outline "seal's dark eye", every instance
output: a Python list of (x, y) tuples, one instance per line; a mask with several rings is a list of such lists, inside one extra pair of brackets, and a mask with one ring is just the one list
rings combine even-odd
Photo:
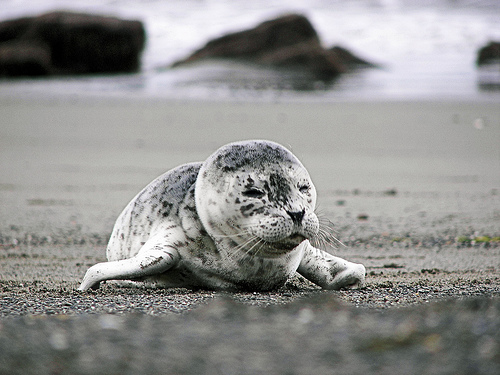
[(309, 191), (310, 187), (309, 185), (303, 185), (299, 186), (299, 191), (302, 193), (307, 193)]
[(246, 190), (242, 193), (242, 194), (247, 197), (254, 198), (262, 198), (265, 194), (265, 192), (257, 188), (250, 188)]

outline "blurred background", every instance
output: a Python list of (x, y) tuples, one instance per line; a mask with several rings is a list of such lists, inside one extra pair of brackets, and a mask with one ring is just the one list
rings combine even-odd
[[(143, 54), (141, 71), (137, 74), (124, 76), (51, 79), (38, 81), (29, 80), (1, 81), (0, 94), (29, 93), (42, 91), (45, 95), (62, 90), (66, 93), (147, 96), (182, 98), (237, 100), (270, 100), (289, 99), (328, 100), (339, 98), (355, 99), (486, 98), (499, 98), (500, 69), (498, 64), (493, 68), (478, 70), (475, 63), (478, 49), (492, 40), (500, 40), (500, 3), (496, 0), (356, 0), (352, 1), (338, 0), (283, 1), (277, 0), (153, 0), (145, 1), (123, 0), (54, 0), (40, 1), (18, 0), (0, 0), (0, 20), (38, 14), (54, 10), (72, 10), (141, 20), (146, 28), (147, 44)], [(378, 69), (367, 69), (344, 75), (334, 82), (311, 84), (299, 90), (282, 75), (246, 66), (236, 66), (231, 63), (172, 69), (165, 68), (204, 45), (208, 40), (227, 33), (254, 27), (261, 22), (290, 12), (303, 14), (311, 21), (324, 46), (340, 45), (378, 65)]]

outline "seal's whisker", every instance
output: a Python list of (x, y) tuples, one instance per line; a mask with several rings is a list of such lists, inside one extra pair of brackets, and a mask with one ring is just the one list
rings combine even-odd
[(259, 240), (261, 239), (255, 236), (251, 236), (251, 237), (242, 243), (238, 245), (235, 249), (238, 250), (245, 250), (245, 253), (248, 253), (248, 250), (246, 250), (247, 246), (251, 245), (250, 246), (250, 250), (255, 246), (255, 242), (261, 241)]
[(317, 213), (320, 225), (319, 230), (315, 237), (310, 240), (313, 246), (325, 249), (329, 246), (337, 247), (340, 246), (347, 246), (341, 242), (337, 237), (337, 232), (334, 228), (333, 222), (319, 213)]
[(237, 251), (245, 249), (248, 245), (253, 243), (256, 240), (252, 238), (251, 238), (249, 239), (248, 239), (244, 242), (235, 247), (235, 251), (236, 249)]
[(337, 247), (338, 245), (345, 246), (332, 232), (321, 228), (318, 234), (318, 241), (322, 243), (325, 247), (329, 245)]
[(252, 254), (249, 253), (258, 246), (259, 246), (253, 254), (255, 256), (259, 254), (263, 248), (264, 246), (264, 240), (260, 239), (262, 238), (257, 238), (257, 240), (255, 244), (251, 247), (250, 247), (246, 253), (248, 255), (252, 255)]

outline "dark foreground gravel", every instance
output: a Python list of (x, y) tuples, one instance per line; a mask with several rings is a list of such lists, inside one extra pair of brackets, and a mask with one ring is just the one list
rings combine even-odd
[[(2, 320), (0, 334), (0, 373), (19, 374), (236, 374), (333, 374), (383, 373), (392, 374), (498, 374), (500, 370), (500, 299), (483, 297), (451, 300), (389, 310), (370, 310), (341, 302), (333, 293), (318, 293), (311, 297), (298, 299), (289, 304), (258, 307), (240, 303), (228, 296), (210, 297), (204, 294), (202, 306), (184, 314), (149, 315), (139, 307), (136, 312), (128, 314), (106, 313), (97, 307), (94, 314), (64, 315), (34, 315)], [(73, 295), (67, 300), (74, 302), (88, 300), (93, 297)], [(98, 306), (104, 297), (98, 294), (95, 302), (86, 305)], [(168, 294), (160, 294), (157, 299), (169, 300)], [(113, 304), (118, 307), (128, 295)]]
[(331, 292), (321, 290), (299, 277), (293, 280), (280, 290), (270, 293), (224, 293), (208, 291), (191, 291), (183, 289), (155, 290), (120, 288), (105, 283), (98, 291), (78, 292), (78, 281), (0, 281), (0, 374), (313, 374), (357, 374), (367, 372), (377, 374), (500, 374), (500, 278), (495, 271), (456, 271), (422, 270), (418, 272), (394, 271), (389, 268), (385, 271), (370, 271), (367, 286), (361, 289)]

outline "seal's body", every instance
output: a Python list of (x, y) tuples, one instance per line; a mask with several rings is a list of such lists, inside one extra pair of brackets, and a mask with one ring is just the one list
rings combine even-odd
[(297, 272), (324, 288), (331, 289), (364, 285), (365, 267), (333, 256), (312, 246), (320, 231), (319, 221), (314, 212), (316, 201), (316, 191), (307, 171), (294, 155), (278, 144), (267, 141), (246, 141), (227, 145), (219, 149), (204, 162), (183, 165), (167, 172), (153, 181), (128, 204), (117, 220), (107, 248), (108, 262), (96, 264), (88, 270), (79, 289), (96, 288), (103, 280), (121, 280), (121, 284), (154, 287), (181, 287), (226, 290), (247, 290), (264, 291), (278, 288)]

